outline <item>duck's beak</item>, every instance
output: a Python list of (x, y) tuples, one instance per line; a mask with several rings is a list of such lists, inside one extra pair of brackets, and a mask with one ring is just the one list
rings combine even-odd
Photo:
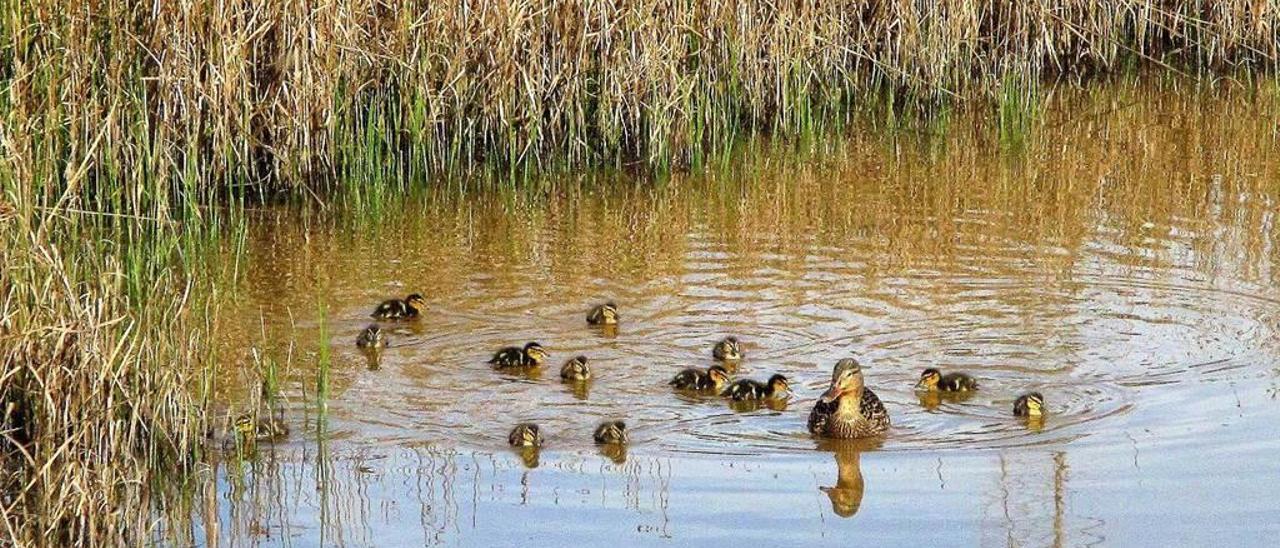
[(841, 396), (843, 392), (838, 385), (833, 384), (831, 387), (820, 396), (820, 401), (823, 403), (830, 403), (836, 400)]
[(924, 388), (925, 386), (925, 382), (923, 378), (917, 381), (914, 386), (916, 388)]

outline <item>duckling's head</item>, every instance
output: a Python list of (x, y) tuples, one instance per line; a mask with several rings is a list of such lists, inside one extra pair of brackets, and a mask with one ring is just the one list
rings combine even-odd
[(936, 390), (939, 382), (941, 378), (941, 374), (939, 370), (932, 368), (927, 368), (922, 373), (915, 387), (930, 390)]
[(832, 379), (830, 387), (819, 399), (824, 403), (830, 403), (837, 400), (843, 395), (849, 393), (860, 394), (864, 383), (860, 363), (852, 358), (846, 358), (838, 361), (833, 370)]
[(628, 442), (628, 437), (625, 422), (618, 420), (602, 423), (597, 429), (594, 436), (597, 443), (606, 444), (622, 444)]
[(1015, 404), (1015, 413), (1022, 416), (1035, 417), (1043, 416), (1044, 410), (1044, 399), (1041, 393), (1037, 392), (1032, 392), (1019, 397)]
[(724, 367), (717, 365), (710, 368), (709, 367), (708, 374), (714, 386), (717, 391), (731, 382), (731, 379), (728, 372)]
[(531, 423), (522, 423), (515, 426), (509, 435), (508, 441), (510, 445), (518, 447), (538, 447), (543, 443), (538, 425)]
[(618, 308), (615, 302), (610, 301), (602, 305), (602, 314), (606, 323), (617, 323), (618, 317)]
[(409, 295), (405, 300), (406, 303), (415, 310), (423, 310), (426, 306), (426, 301), (422, 294), (415, 293)]
[(538, 342), (529, 342), (525, 345), (523, 350), (526, 356), (527, 356), (536, 363), (540, 363), (548, 358), (549, 354), (545, 350)]
[(248, 414), (242, 414), (236, 418), (234, 425), (235, 432), (243, 439), (250, 440), (256, 437), (257, 426), (253, 418)]
[(741, 359), (741, 349), (739, 340), (733, 336), (727, 336), (718, 343), (718, 349), (723, 356), (725, 360), (733, 361)]
[(774, 374), (768, 379), (767, 384), (771, 395), (778, 396), (789, 394), (791, 391), (789, 384), (789, 380), (783, 375), (779, 374)]

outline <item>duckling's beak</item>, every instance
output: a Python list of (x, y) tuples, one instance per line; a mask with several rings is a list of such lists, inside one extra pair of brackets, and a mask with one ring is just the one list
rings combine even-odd
[(924, 388), (926, 387), (925, 380), (923, 377), (916, 382), (914, 386), (916, 388)]
[(841, 396), (843, 392), (838, 385), (833, 385), (819, 397), (822, 403), (830, 403), (836, 400)]

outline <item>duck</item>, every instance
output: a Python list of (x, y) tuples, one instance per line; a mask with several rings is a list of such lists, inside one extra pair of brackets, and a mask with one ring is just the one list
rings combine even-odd
[(605, 445), (619, 445), (627, 443), (629, 439), (624, 421), (618, 420), (613, 421), (605, 421), (598, 426), (593, 433), (593, 437), (596, 444)]
[(562, 380), (579, 382), (589, 380), (592, 374), (587, 362), (589, 360), (584, 356), (580, 355), (565, 362), (560, 371), (560, 376)]
[(728, 371), (722, 366), (717, 365), (705, 370), (694, 368), (687, 368), (678, 373), (668, 384), (676, 389), (696, 391), (709, 391), (713, 390), (719, 394), (731, 380)]
[(1032, 392), (1019, 396), (1015, 401), (1013, 407), (1013, 415), (1020, 417), (1042, 417), (1044, 413), (1044, 399), (1041, 393), (1037, 392)]
[(759, 400), (783, 398), (790, 393), (789, 381), (784, 375), (774, 374), (764, 383), (748, 379), (739, 380), (729, 385), (725, 390), (721, 392), (721, 396), (729, 398), (734, 401)]
[(241, 443), (248, 444), (280, 440), (288, 436), (290, 427), (281, 419), (275, 418), (256, 418), (247, 413), (238, 416), (234, 422), (235, 431)]
[(508, 444), (514, 447), (540, 447), (543, 442), (538, 425), (533, 423), (520, 423), (513, 428), (508, 437)]
[(833, 370), (830, 387), (817, 401), (808, 418), (808, 430), (813, 434), (825, 437), (841, 439), (865, 438), (881, 435), (889, 429), (891, 422), (889, 414), (876, 394), (865, 386), (860, 362), (852, 358), (846, 358), (838, 361)]
[(385, 320), (412, 319), (417, 318), (426, 306), (425, 298), (420, 294), (414, 293), (409, 295), (404, 299), (390, 299), (379, 304), (371, 315), (374, 319)]
[(389, 346), (389, 341), (383, 330), (376, 325), (369, 325), (359, 334), (356, 340), (357, 347), (370, 350), (379, 350)]
[(549, 355), (538, 342), (528, 342), (522, 347), (507, 347), (497, 351), (488, 363), (499, 369), (519, 367), (538, 367)]
[(932, 368), (927, 368), (922, 373), (915, 388), (931, 391), (954, 392), (962, 392), (974, 390), (978, 388), (977, 380), (968, 374), (957, 372), (950, 373), (943, 375), (939, 370)]
[(713, 347), (712, 352), (714, 358), (719, 361), (726, 362), (733, 362), (740, 361), (743, 356), (739, 340), (733, 336), (729, 336), (716, 343)]
[(617, 305), (612, 301), (595, 306), (591, 309), (586, 318), (587, 324), (596, 325), (616, 325), (619, 320)]

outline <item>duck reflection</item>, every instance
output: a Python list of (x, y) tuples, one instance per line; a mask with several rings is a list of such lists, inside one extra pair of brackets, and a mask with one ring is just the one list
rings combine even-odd
[(727, 400), (728, 407), (733, 411), (739, 413), (744, 413), (757, 411), (763, 408), (778, 412), (787, 411), (790, 398), (768, 398), (757, 400)]
[(380, 365), (382, 354), (381, 350), (376, 349), (364, 351), (363, 353), (366, 360), (366, 368), (370, 371), (377, 371), (380, 369)]
[(533, 469), (538, 467), (540, 463), (540, 448), (536, 446), (525, 446), (523, 447), (516, 447), (512, 449), (520, 458), (524, 466), (529, 469)]
[(565, 383), (566, 386), (575, 399), (583, 401), (588, 400), (590, 389), (590, 380), (586, 381), (574, 381)]
[(625, 464), (627, 457), (627, 447), (625, 444), (610, 443), (598, 445), (598, 450), (600, 454), (606, 457), (615, 464), (620, 465)]
[(846, 518), (853, 517), (859, 510), (863, 499), (865, 487), (864, 480), (860, 467), (860, 456), (864, 451), (873, 450), (881, 445), (879, 440), (862, 440), (822, 440), (817, 448), (822, 451), (831, 451), (836, 462), (837, 476), (835, 486), (819, 486), (820, 490), (827, 494), (831, 502), (833, 512), (838, 516)]
[(930, 411), (934, 411), (940, 408), (943, 403), (952, 403), (950, 404), (962, 403), (972, 398), (977, 393), (973, 391), (953, 392), (931, 391), (917, 391), (916, 393), (920, 406), (925, 409)]

